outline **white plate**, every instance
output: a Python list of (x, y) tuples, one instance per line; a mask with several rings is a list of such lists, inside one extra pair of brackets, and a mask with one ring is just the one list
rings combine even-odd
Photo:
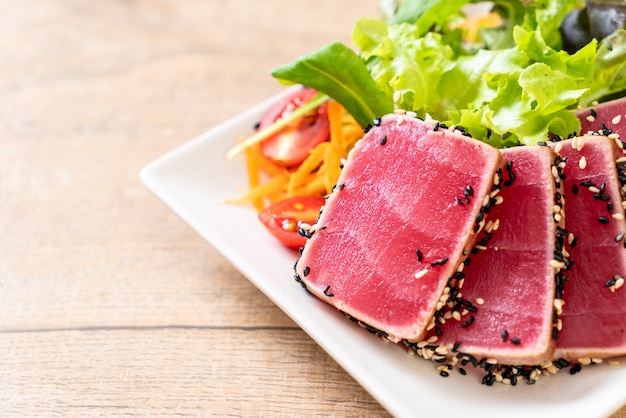
[(158, 159), (142, 170), (141, 177), (145, 184), (175, 212), (211, 244), (304, 330), (389, 411), (396, 416), (525, 417), (534, 416), (597, 417), (609, 416), (626, 403), (626, 365), (616, 366), (601, 365), (584, 368), (582, 372), (573, 376), (564, 371), (556, 375), (542, 378), (534, 386), (521, 383), (514, 387), (499, 384), (489, 387), (480, 384), (480, 374), (461, 375), (455, 371), (448, 379), (439, 376), (433, 363), (408, 355), (399, 347), (385, 343), (354, 324), (332, 308), (306, 293), (293, 279), (292, 271), (295, 255), (276, 242), (257, 220), (254, 209), (224, 204), (225, 200), (246, 188), (246, 179), (243, 159), (228, 160), (225, 155), (241, 136), (250, 134), (253, 126), (264, 112), (278, 97), (273, 97)]

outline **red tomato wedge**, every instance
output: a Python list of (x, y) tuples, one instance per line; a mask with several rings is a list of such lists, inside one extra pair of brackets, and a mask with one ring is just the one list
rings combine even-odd
[(281, 243), (290, 248), (294, 249), (298, 249), (305, 244), (306, 238), (299, 234), (299, 227), (302, 222), (313, 225), (318, 218), (320, 209), (325, 203), (325, 199), (321, 197), (305, 196), (295, 196), (280, 201), (270, 206), (259, 212), (258, 216), (261, 221), (267, 228)]
[[(295, 120), (275, 134), (262, 141), (260, 145), (262, 153), (268, 158), (278, 164), (285, 167), (296, 167), (304, 161), (312, 149), (329, 138), (330, 127), (327, 112), (327, 104), (325, 103), (318, 108)], [(303, 88), (285, 97), (271, 108), (262, 119), (259, 125), (260, 130), (287, 116), (317, 95), (317, 91), (310, 88)]]

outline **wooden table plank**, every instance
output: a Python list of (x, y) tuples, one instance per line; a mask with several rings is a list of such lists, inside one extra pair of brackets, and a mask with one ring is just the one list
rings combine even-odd
[[(304, 0), (286, 3), (282, 0), (130, 0), (92, 1), (0, 0), (0, 183), (0, 416), (53, 415), (306, 415), (386, 416), (386, 411), (270, 301), (142, 185), (137, 174), (149, 162), (282, 89), (267, 73), (273, 68), (335, 39), (347, 42), (357, 17), (376, 15), (377, 0)], [(626, 418), (626, 407), (615, 417)]]

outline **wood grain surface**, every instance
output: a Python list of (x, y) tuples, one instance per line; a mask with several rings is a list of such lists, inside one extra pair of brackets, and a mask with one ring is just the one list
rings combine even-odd
[[(282, 89), (268, 74), (271, 69), (334, 39), (348, 42), (356, 18), (377, 15), (377, 1), (347, 0), (107, 0), (0, 0), (0, 259), (0, 416), (198, 415), (273, 416), (387, 416), (387, 412), (266, 297), (140, 183), (138, 173), (149, 162)], [(626, 418), (624, 408), (615, 417)]]

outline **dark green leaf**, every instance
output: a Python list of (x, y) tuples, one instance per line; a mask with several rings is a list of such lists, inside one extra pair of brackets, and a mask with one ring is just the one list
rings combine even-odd
[(353, 50), (339, 42), (333, 42), (316, 51), (301, 57), (291, 63), (273, 70), (271, 74), (284, 83), (299, 83), (315, 89), (326, 94), (343, 105), (361, 126), (365, 126), (371, 123), (373, 119), (393, 111), (393, 101), (378, 86), (371, 77), (363, 61)]

